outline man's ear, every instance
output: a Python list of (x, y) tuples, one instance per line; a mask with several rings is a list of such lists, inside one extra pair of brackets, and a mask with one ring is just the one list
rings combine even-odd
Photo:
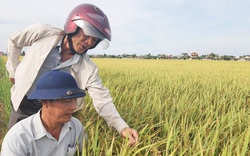
[(48, 104), (50, 104), (50, 101), (48, 100), (41, 100), (42, 106), (45, 106), (43, 107), (48, 108)]

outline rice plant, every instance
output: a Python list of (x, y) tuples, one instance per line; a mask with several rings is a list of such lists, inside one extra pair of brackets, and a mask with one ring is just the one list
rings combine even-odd
[[(85, 99), (85, 105), (83, 110), (78, 112), (75, 116), (82, 121), (88, 134), (88, 143), (83, 149), (83, 155), (119, 155), (123, 156), (132, 155), (136, 156), (167, 155), (203, 156), (211, 155), (216, 156), (231, 155), (235, 156), (250, 155), (250, 140), (249, 142), (250, 128), (249, 124), (250, 116), (249, 112), (250, 104), (250, 62), (229, 61), (175, 60), (153, 60), (119, 59), (93, 59), (99, 69), (99, 73), (104, 85), (109, 89), (117, 109), (128, 124), (139, 131), (140, 139), (136, 146), (130, 147), (127, 144), (127, 140), (123, 138), (114, 130), (108, 127), (106, 123), (96, 112), (88, 95)], [(1, 93), (4, 91), (7, 99), (5, 102), (1, 97), (1, 102), (8, 106), (10, 85), (6, 85)], [(1, 63), (1, 71), (4, 70)], [(1, 83), (3, 77), (1, 74)]]

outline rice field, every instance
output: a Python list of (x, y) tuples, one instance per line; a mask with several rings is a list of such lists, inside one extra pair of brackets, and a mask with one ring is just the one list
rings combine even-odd
[[(115, 131), (109, 128), (104, 120), (100, 117), (96, 113), (89, 96), (86, 97), (85, 109), (75, 115), (82, 122), (89, 136), (88, 145), (83, 148), (87, 155), (151, 156), (159, 156), (164, 155), (179, 156), (239, 156), (250, 155), (250, 84), (250, 62), (228, 61), (176, 60), (144, 60), (122, 59), (91, 59), (96, 63), (99, 68), (99, 73), (104, 85), (109, 88), (115, 104), (122, 117), (133, 128), (137, 129), (140, 135), (139, 143), (133, 147), (127, 147), (127, 140), (123, 138)], [(6, 58), (1, 56), (0, 63), (0, 77), (1, 81), (0, 100), (5, 109), (1, 113), (2, 126), (6, 126), (9, 114), (9, 92), (10, 84), (5, 76), (5, 70), (4, 63)]]

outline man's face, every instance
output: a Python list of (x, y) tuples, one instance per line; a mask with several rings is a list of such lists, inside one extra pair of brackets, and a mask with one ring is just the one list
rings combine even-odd
[(49, 115), (50, 113), (50, 118), (56, 122), (61, 123), (65, 123), (69, 121), (70, 121), (71, 118), (73, 113), (77, 107), (77, 104), (76, 99), (63, 99), (65, 100), (48, 101), (47, 100), (47, 105), (46, 110)]
[(78, 29), (77, 33), (73, 36), (72, 35), (72, 40), (73, 46), (75, 50), (78, 54), (82, 54), (83, 53), (94, 45), (95, 45), (98, 40), (99, 39), (91, 36), (89, 36), (85, 35), (82, 29)]

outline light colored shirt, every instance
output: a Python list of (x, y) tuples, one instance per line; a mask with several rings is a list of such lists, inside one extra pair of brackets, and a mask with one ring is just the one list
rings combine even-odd
[(33, 83), (32, 84), (32, 85), (26, 94), (27, 96), (32, 92), (35, 87), (37, 81), (42, 74), (50, 70), (58, 65), (60, 61), (60, 48), (61, 50), (60, 46), (61, 42), (59, 42), (56, 47), (53, 48), (46, 58), (39, 71)]
[[(8, 42), (8, 46), (7, 50), (8, 58), (6, 65), (6, 67), (10, 77), (15, 78), (15, 83), (11, 89), (11, 100), (13, 104), (14, 109), (17, 110), (18, 109), (23, 98), (34, 83), (35, 80), (45, 61), (50, 60), (50, 56), (52, 51), (58, 44), (62, 39), (65, 34), (62, 29), (50, 25), (44, 24), (36, 24), (31, 26), (17, 32), (11, 35)], [(70, 70), (71, 75), (75, 78), (79, 87), (87, 91), (93, 100), (93, 104), (98, 114), (103, 117), (110, 127), (115, 128), (119, 133), (124, 127), (129, 127), (125, 121), (121, 117), (113, 103), (112, 98), (108, 89), (104, 87), (98, 73), (98, 69), (94, 62), (93, 62), (85, 52), (79, 59), (76, 63), (71, 65)], [(28, 47), (26, 46), (30, 47), (26, 50), (26, 53), (21, 62), (19, 61), (21, 53), (23, 47)], [(77, 102), (80, 109), (84, 104), (84, 98), (78, 98)], [(58, 61), (57, 57), (54, 58)]]
[(65, 71), (69, 73), (70, 73), (70, 67), (74, 64), (78, 63), (80, 60), (80, 59), (82, 56), (76, 54), (68, 60), (64, 62), (60, 62), (61, 57), (60, 52), (61, 54), (61, 47), (62, 39), (51, 51), (46, 58), (39, 71), (32, 85), (26, 94), (27, 96), (32, 92), (35, 87), (35, 85), (40, 76), (44, 73), (50, 70), (56, 70), (56, 69)]
[(63, 125), (59, 139), (60, 140), (56, 140), (51, 134), (47, 132), (42, 123), (40, 116), (40, 110), (39, 112), (27, 118), (22, 120), (13, 126), (8, 132), (4, 138), (2, 146), (1, 156), (66, 156), (71, 155), (73, 156), (76, 151), (76, 148), (79, 144), (79, 148), (80, 152), (82, 148), (82, 142), (84, 134), (84, 130), (83, 126), (79, 120), (73, 117), (72, 116), (71, 120)]

